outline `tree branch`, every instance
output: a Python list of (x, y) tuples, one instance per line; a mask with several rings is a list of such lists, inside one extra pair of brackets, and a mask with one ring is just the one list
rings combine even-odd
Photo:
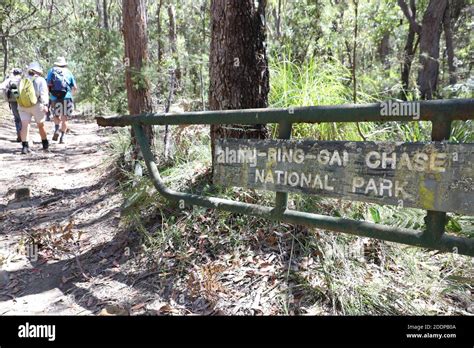
[(406, 16), (409, 22), (411, 27), (416, 33), (420, 34), (421, 32), (421, 26), (420, 24), (416, 22), (416, 19), (411, 9), (415, 7), (415, 5), (414, 0), (410, 0), (410, 4), (411, 8), (409, 8), (404, 0), (398, 0), (397, 2), (405, 16)]
[(18, 19), (14, 20), (11, 19), (10, 16), (11, 13), (8, 14), (8, 18), (11, 24), (16, 23), (20, 23), (24, 21), (32, 16), (37, 12), (38, 8), (35, 6), (29, 1), (27, 5), (32, 7), (32, 11), (24, 16)]
[(65, 21), (68, 16), (67, 14), (65, 17), (52, 24), (48, 26), (49, 25), (39, 27), (23, 28), (18, 30), (16, 33), (8, 35), (7, 37), (12, 37), (17, 35), (23, 32), (30, 31), (39, 30), (43, 30), (54, 27), (60, 24)]

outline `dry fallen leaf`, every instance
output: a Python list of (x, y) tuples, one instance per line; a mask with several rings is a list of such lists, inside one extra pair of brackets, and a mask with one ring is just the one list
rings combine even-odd
[(137, 311), (143, 308), (143, 306), (144, 308), (146, 304), (142, 302), (143, 303), (139, 303), (133, 306), (132, 306), (130, 310), (133, 311)]

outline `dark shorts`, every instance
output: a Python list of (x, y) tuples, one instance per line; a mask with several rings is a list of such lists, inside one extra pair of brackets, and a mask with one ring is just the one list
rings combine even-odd
[(54, 117), (66, 116), (70, 117), (71, 116), (74, 109), (74, 104), (72, 100), (70, 99), (66, 99), (62, 101), (55, 101), (51, 102), (51, 112)]

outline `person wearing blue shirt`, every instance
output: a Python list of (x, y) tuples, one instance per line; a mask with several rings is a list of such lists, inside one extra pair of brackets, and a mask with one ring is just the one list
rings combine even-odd
[(55, 125), (55, 131), (52, 140), (57, 141), (60, 137), (59, 144), (65, 144), (65, 137), (68, 127), (67, 120), (72, 114), (74, 108), (73, 97), (77, 90), (77, 84), (74, 76), (67, 67), (67, 63), (65, 57), (58, 57), (53, 68), (49, 70), (46, 80), (47, 81), (50, 93), (50, 98), (54, 123)]

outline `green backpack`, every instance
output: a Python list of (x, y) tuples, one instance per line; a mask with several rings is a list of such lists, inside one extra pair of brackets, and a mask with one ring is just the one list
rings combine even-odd
[(19, 89), (19, 95), (17, 99), (18, 105), (26, 108), (34, 106), (38, 101), (35, 90), (33, 82), (33, 80), (28, 78), (23, 78), (20, 80)]

